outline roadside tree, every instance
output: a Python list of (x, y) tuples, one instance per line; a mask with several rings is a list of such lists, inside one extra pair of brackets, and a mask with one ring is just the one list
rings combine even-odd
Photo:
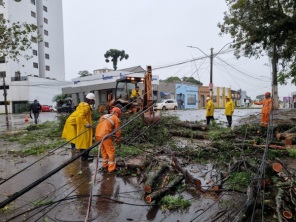
[(90, 76), (93, 75), (86, 70), (82, 70), (84, 71), (79, 71), (79, 73), (78, 73), (80, 77)]
[(112, 60), (114, 70), (118, 70), (117, 69), (118, 58), (121, 62), (124, 59), (128, 59), (129, 57), (129, 55), (124, 52), (126, 51), (122, 50), (122, 51), (115, 49), (111, 49), (109, 50), (104, 54), (105, 60), (107, 63), (110, 62), (109, 58), (111, 57), (111, 62)]
[[(29, 60), (32, 57), (26, 54), (26, 50), (31, 49), (31, 43), (34, 42), (40, 41), (40, 37), (37, 33), (37, 25), (20, 22), (12, 22), (4, 18), (4, 19), (0, 20), (0, 58), (4, 61), (6, 56), (15, 61), (19, 61), (19, 57), (22, 56)], [(2, 4), (1, 7), (5, 7), (5, 4)], [(21, 0), (16, 0), (14, 1), (18, 2)]]
[(185, 82), (187, 82), (199, 85), (203, 85), (203, 83), (201, 83), (201, 82), (197, 80), (192, 77), (184, 77), (181, 79)]
[(163, 81), (167, 82), (181, 82), (181, 79), (179, 77), (173, 76), (171, 77), (169, 77)]
[[(240, 56), (260, 58), (266, 54), (271, 59), (272, 65), (272, 75), (274, 108), (278, 108), (278, 79), (281, 84), (285, 84), (287, 79), (292, 78), (292, 82), (296, 85), (296, 39), (296, 2), (292, 0), (226, 0), (230, 11), (224, 13), (224, 24), (219, 23), (218, 26), (220, 29), (220, 35), (226, 34), (230, 34), (233, 39), (233, 44), (230, 46), (235, 49), (235, 54), (238, 59)], [(278, 68), (281, 68), (280, 72), (278, 72)]]

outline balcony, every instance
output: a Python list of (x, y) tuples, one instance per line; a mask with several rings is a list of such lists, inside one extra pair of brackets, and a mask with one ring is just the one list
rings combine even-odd
[(27, 79), (27, 76), (23, 76), (21, 77), (11, 77), (11, 81), (27, 81), (28, 77)]

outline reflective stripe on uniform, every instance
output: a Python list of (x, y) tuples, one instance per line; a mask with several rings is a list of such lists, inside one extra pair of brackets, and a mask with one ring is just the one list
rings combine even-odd
[(113, 126), (115, 124), (113, 120), (109, 119), (112, 115), (113, 114), (105, 114), (104, 117), (105, 120), (108, 120)]
[(111, 165), (117, 163), (115, 162), (108, 162), (108, 165)]

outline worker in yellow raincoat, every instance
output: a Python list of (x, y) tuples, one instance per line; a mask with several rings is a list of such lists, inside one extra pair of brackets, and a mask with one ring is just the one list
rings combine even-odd
[(132, 90), (130, 97), (131, 101), (136, 101), (141, 95), (140, 90), (139, 92), (139, 87), (137, 86), (136, 85), (135, 89)]
[[(62, 134), (62, 138), (64, 138), (74, 144), (77, 150), (80, 150), (80, 152), (84, 152), (87, 149), (92, 145), (93, 132), (92, 128), (91, 107), (94, 103), (95, 99), (95, 95), (92, 93), (88, 93), (86, 96), (85, 102), (80, 102), (75, 111), (67, 118)], [(86, 152), (81, 156), (82, 160), (87, 160), (89, 156), (89, 152)]]
[(262, 105), (261, 118), (261, 123), (260, 125), (264, 127), (268, 126), (269, 118), (272, 107), (272, 103), (271, 94), (270, 92), (266, 92), (265, 94), (265, 98), (259, 102), (254, 102), (255, 105)]
[(111, 111), (111, 114), (106, 114), (101, 117), (98, 124), (96, 128), (96, 132), (95, 136), (97, 141), (102, 141), (100, 145), (100, 147), (102, 158), (102, 166), (104, 171), (112, 172), (116, 170), (115, 151), (115, 147), (113, 143), (111, 135), (110, 134), (114, 131), (116, 143), (120, 143), (121, 136), (120, 125), (120, 121), (119, 117), (121, 117), (122, 113), (120, 109), (118, 107), (114, 107)]
[(228, 123), (228, 127), (231, 128), (232, 122), (232, 117), (234, 110), (234, 104), (230, 96), (228, 96), (226, 97), (225, 112), (226, 118)]
[(207, 125), (209, 125), (211, 120), (214, 121), (214, 108), (215, 110), (214, 104), (210, 98), (211, 97), (207, 97), (206, 100), (206, 117)]

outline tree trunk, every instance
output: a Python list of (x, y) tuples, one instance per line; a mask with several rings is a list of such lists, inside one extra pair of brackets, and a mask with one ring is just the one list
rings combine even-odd
[(152, 173), (153, 172), (151, 172), (146, 181), (144, 185), (144, 189), (146, 193), (151, 193), (152, 191), (152, 189), (155, 184), (156, 179), (158, 179), (163, 172), (167, 169), (168, 169), (168, 166), (166, 165), (162, 165), (157, 169), (158, 170)]
[(176, 157), (172, 157), (172, 164), (175, 169), (180, 172), (184, 175), (185, 179), (186, 182), (191, 184), (198, 188), (199, 189), (201, 189), (201, 182), (200, 180), (195, 178), (185, 169), (181, 167)]
[(181, 183), (184, 178), (183, 175), (179, 175), (175, 177), (175, 179), (170, 182), (167, 187), (162, 188), (148, 195), (147, 195), (145, 199), (147, 203), (151, 203), (154, 200), (158, 199), (163, 196), (169, 191), (173, 188), (180, 183)]
[(190, 131), (192, 132), (187, 132), (179, 130), (176, 130), (170, 129), (170, 133), (174, 136), (178, 136), (183, 137), (197, 139), (205, 139), (205, 136), (202, 134), (198, 132)]
[(204, 131), (207, 130), (207, 126), (203, 124), (198, 123), (182, 122), (177, 122), (176, 125), (179, 126), (187, 128), (194, 130), (200, 130)]
[(275, 42), (273, 47), (272, 64), (272, 88), (273, 96), (272, 94), (273, 104), (273, 109), (277, 110), (278, 108), (279, 110), (279, 105), (278, 88), (277, 70), (278, 61), (277, 48), (275, 44)]

